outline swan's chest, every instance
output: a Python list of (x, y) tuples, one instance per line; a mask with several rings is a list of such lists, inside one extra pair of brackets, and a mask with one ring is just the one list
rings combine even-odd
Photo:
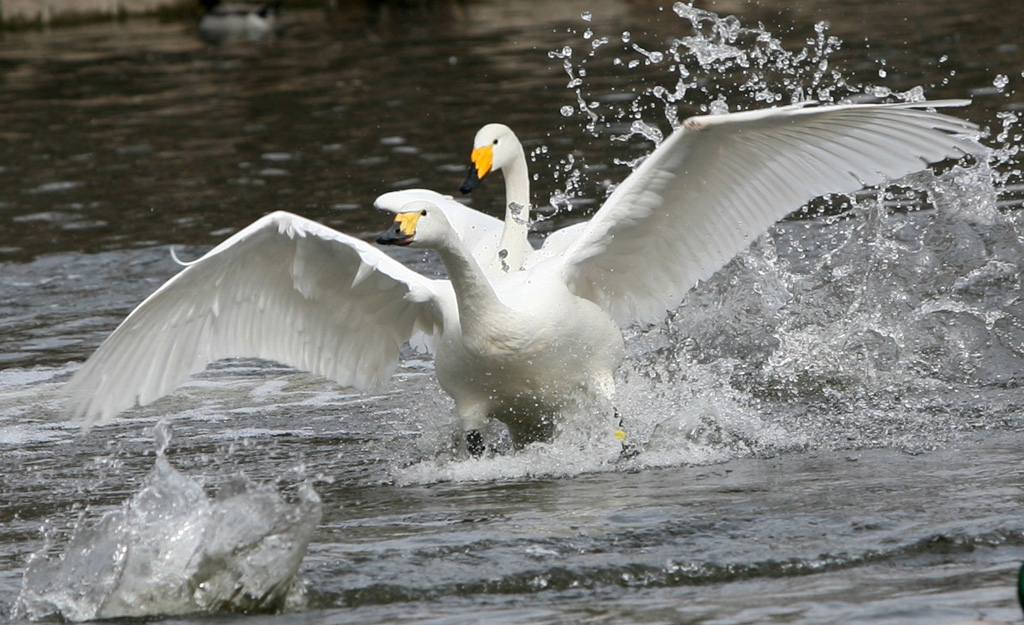
[(552, 347), (548, 324), (542, 321), (526, 324), (522, 318), (496, 317), (476, 321), (471, 331), (464, 331), (462, 325), (454, 332), (446, 332), (436, 354), (436, 365), (439, 376), (478, 379), (500, 374), (505, 379), (527, 376), (530, 370), (538, 366), (537, 359), (545, 354)]
[(479, 315), (470, 321), (464, 316), (455, 332), (447, 332), (436, 354), (436, 368), (439, 381), (454, 397), (461, 391), (501, 402), (505, 398), (530, 396), (537, 398), (549, 394), (563, 394), (569, 389), (587, 385), (598, 371), (602, 374), (615, 370), (622, 358), (622, 338), (616, 326), (593, 304), (570, 295), (564, 288), (547, 288), (541, 283), (523, 281), (502, 290), (501, 295), (506, 308), (501, 314)]

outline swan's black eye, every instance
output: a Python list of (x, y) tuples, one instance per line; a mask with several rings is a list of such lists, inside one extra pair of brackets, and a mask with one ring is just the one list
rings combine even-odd
[(496, 145), (500, 142), (499, 141), (498, 139), (494, 139), (493, 142), (494, 145)]
[(426, 216), (427, 214), (427, 210), (425, 209), (424, 208), (421, 212), (421, 216)]

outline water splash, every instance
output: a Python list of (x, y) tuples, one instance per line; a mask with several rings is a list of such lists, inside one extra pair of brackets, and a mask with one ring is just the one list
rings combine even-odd
[[(586, 135), (623, 144), (613, 163), (631, 170), (673, 129), (678, 128), (686, 117), (698, 114), (718, 114), (815, 100), (825, 103), (886, 99), (893, 101), (919, 101), (925, 99), (925, 90), (919, 86), (899, 92), (879, 84), (856, 82), (833, 59), (843, 46), (839, 38), (830, 34), (828, 22), (816, 23), (813, 35), (798, 49), (787, 48), (779, 37), (762, 25), (747, 27), (735, 16), (724, 16), (677, 1), (672, 10), (680, 18), (679, 35), (666, 41), (641, 42), (634, 32), (602, 33), (589, 21), (578, 46), (565, 45), (547, 54), (560, 63), (569, 80), (566, 85), (574, 102), (559, 106), (562, 118), (574, 117)], [(561, 187), (549, 199), (556, 212), (570, 212), (578, 203), (573, 199), (606, 197), (615, 187), (608, 179), (593, 179), (595, 172), (616, 171), (606, 167), (591, 167), (582, 154), (567, 154), (553, 167), (552, 176)], [(628, 173), (620, 169), (616, 177), (623, 178)], [(997, 76), (997, 84), (1006, 83)]]
[[(888, 446), (916, 452), (936, 447), (963, 430), (1000, 426), (1022, 403), (1004, 390), (1024, 385), (1024, 307), (1020, 289), (1024, 251), (1024, 225), (1018, 212), (1000, 212), (988, 166), (956, 166), (941, 174), (922, 172), (903, 181), (905, 189), (869, 191), (853, 199), (847, 214), (784, 224), (694, 291), (663, 325), (645, 331), (630, 341), (633, 375), (654, 378), (672, 388), (690, 385), (695, 377), (714, 375), (721, 389), (698, 384), (709, 403), (717, 394), (732, 407), (713, 422), (727, 423), (738, 415), (764, 415), (767, 424), (789, 432), (790, 440), (767, 427), (754, 431), (745, 453), (769, 453), (789, 449), (801, 439), (815, 449)], [(977, 414), (979, 397), (989, 397), (987, 414)], [(737, 456), (746, 450), (732, 444)]]
[[(639, 470), (643, 468), (715, 463), (738, 457), (800, 447), (807, 442), (789, 431), (765, 420), (743, 392), (722, 387), (722, 374), (729, 364), (689, 367), (680, 356), (685, 350), (667, 332), (653, 331), (634, 336), (629, 343), (633, 368), (625, 369), (619, 379), (614, 409), (585, 399), (561, 415), (556, 436), (549, 442), (533, 444), (514, 452), (502, 425), (491, 421), (484, 432), (491, 452), (480, 458), (470, 458), (459, 443), (465, 432), (448, 417), (453, 407), (437, 411), (446, 417), (428, 425), (420, 442), (422, 459), (391, 469), (389, 479), (399, 485), (566, 477), (584, 474)], [(615, 436), (620, 427), (627, 433), (625, 443)]]
[(15, 608), (15, 618), (41, 619), (54, 615), (70, 621), (221, 611), (274, 611), (301, 596), (301, 588), (293, 580), (321, 516), (320, 499), (309, 484), (299, 486), (297, 504), (286, 503), (273, 487), (254, 483), (240, 473), (219, 486), (215, 498), (209, 498), (201, 485), (173, 469), (165, 454), (171, 438), (170, 427), (161, 422), (156, 428), (156, 463), (139, 492), (131, 500), (93, 523), (81, 522), (61, 554), (53, 554), (49, 544), (31, 558)]
[[(996, 426), (1019, 406), (1000, 391), (1024, 385), (1024, 308), (1021, 295), (1024, 226), (1017, 210), (1024, 204), (1021, 114), (1011, 107), (997, 114), (988, 157), (909, 177), (890, 187), (812, 203), (801, 222), (784, 223), (692, 293), (661, 327), (640, 329), (630, 340), (630, 360), (619, 387), (624, 403), (633, 403), (646, 447), (683, 463), (728, 456), (768, 453), (799, 447), (893, 446), (910, 451), (926, 450), (965, 428)], [(679, 2), (672, 6), (684, 33), (662, 45), (642, 41), (633, 33), (602, 33), (590, 22), (581, 47), (563, 46), (552, 58), (561, 59), (575, 106), (562, 106), (562, 116), (573, 116), (587, 135), (622, 146), (615, 163), (631, 170), (689, 114), (713, 114), (813, 100), (829, 103), (886, 100), (914, 102), (928, 99), (923, 86), (897, 91), (877, 82), (857, 83), (832, 59), (843, 45), (822, 21), (800, 49), (787, 49), (765, 26), (747, 27), (738, 20)], [(588, 166), (584, 152), (574, 152), (557, 161), (553, 178), (564, 186), (550, 197), (556, 212), (570, 211), (584, 198), (606, 196), (615, 186), (608, 180), (590, 180), (595, 171), (611, 171)], [(1012, 77), (999, 73), (992, 78), (993, 93), (1013, 94)], [(993, 414), (979, 419), (972, 405), (991, 394)], [(882, 66), (870, 80), (884, 81), (896, 68)]]
[[(696, 290), (659, 326), (634, 329), (628, 340), (629, 358), (619, 377), (617, 407), (641, 455), (623, 462), (608, 433), (592, 432), (570, 418), (556, 442), (505, 456), (471, 460), (444, 453), (395, 471), (398, 483), (543, 477), (683, 464), (701, 464), (802, 449), (844, 449), (883, 446), (914, 452), (934, 448), (965, 430), (999, 426), (1023, 404), (1002, 391), (1024, 385), (1024, 298), (1021, 293), (1024, 223), (1008, 203), (1020, 178), (1021, 115), (1011, 111), (998, 115), (999, 126), (989, 157), (912, 175), (891, 186), (813, 202), (800, 221), (783, 222)], [(713, 114), (811, 100), (836, 102), (884, 99), (914, 102), (927, 99), (922, 86), (897, 92), (881, 84), (853, 82), (831, 59), (843, 44), (820, 22), (802, 48), (792, 51), (762, 26), (747, 28), (737, 19), (676, 2), (674, 11), (689, 32), (658, 48), (629, 32), (613, 37), (588, 20), (581, 47), (564, 46), (548, 54), (563, 65), (574, 104), (561, 106), (561, 116), (576, 119), (587, 134), (633, 153), (615, 161), (632, 169), (688, 114)], [(605, 180), (595, 190), (584, 152), (571, 152), (556, 163), (545, 146), (533, 154), (553, 164), (553, 177), (564, 186), (550, 197), (556, 212), (565, 212), (614, 188)], [(986, 397), (992, 413), (978, 417), (978, 398)], [(1008, 76), (993, 78), (996, 89), (1010, 89)]]

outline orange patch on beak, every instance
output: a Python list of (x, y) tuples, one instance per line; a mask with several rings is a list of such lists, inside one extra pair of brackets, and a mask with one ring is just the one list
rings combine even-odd
[(396, 216), (394, 221), (398, 223), (401, 233), (408, 236), (414, 235), (416, 231), (416, 225), (422, 213), (415, 211), (413, 212), (401, 213)]
[(482, 147), (476, 148), (471, 152), (471, 162), (476, 166), (477, 177), (481, 179), (487, 175), (491, 170), (493, 158), (493, 148), (490, 144)]

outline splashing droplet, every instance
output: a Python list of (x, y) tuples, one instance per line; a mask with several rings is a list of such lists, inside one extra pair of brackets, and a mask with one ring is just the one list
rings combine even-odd
[(718, 115), (725, 114), (729, 113), (729, 108), (727, 103), (723, 100), (719, 99), (711, 102), (709, 109), (710, 114), (714, 115)]
[(548, 52), (549, 58), (569, 59), (572, 55), (572, 48), (569, 46), (565, 46), (558, 50), (553, 50)]
[(154, 439), (157, 456), (164, 456), (167, 448), (173, 436), (173, 431), (168, 421), (161, 419), (154, 427)]

